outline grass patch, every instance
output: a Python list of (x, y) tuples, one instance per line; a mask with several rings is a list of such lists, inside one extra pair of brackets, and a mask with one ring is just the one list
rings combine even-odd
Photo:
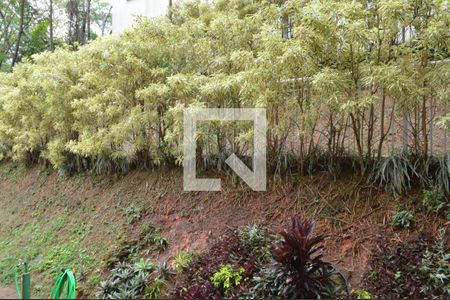
[(11, 162), (3, 162), (5, 163), (0, 163), (0, 178), (4, 179), (8, 179), (13, 182), (11, 183), (16, 183), (25, 175), (27, 170), (26, 166), (22, 164), (18, 164)]

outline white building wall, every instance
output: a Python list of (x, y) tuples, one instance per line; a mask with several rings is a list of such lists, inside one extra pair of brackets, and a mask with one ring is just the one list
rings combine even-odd
[(113, 34), (118, 34), (122, 33), (125, 29), (129, 28), (134, 22), (136, 16), (141, 15), (149, 17), (157, 17), (162, 16), (167, 14), (169, 4), (169, 0), (110, 0), (112, 7), (112, 30)]

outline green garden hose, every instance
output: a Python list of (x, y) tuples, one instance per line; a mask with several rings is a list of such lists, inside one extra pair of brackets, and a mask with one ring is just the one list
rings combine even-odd
[(61, 295), (63, 294), (64, 287), (65, 288), (65, 292), (62, 299), (76, 299), (76, 279), (72, 270), (71, 269), (67, 269), (61, 273), (58, 277), (49, 297), (51, 299), (61, 299)]
[(20, 292), (19, 283), (19, 276), (17, 270), (14, 274), (15, 283), (16, 287), (16, 292), (18, 296), (18, 299), (22, 299), (22, 296)]

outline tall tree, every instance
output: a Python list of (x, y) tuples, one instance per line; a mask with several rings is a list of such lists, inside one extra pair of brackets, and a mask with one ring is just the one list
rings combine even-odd
[(10, 66), (10, 70), (11, 72), (17, 60), (19, 53), (20, 42), (22, 37), (24, 26), (24, 14), (26, 1), (25, 0), (21, 0), (20, 5), (20, 18), (19, 29), (15, 46), (14, 53), (13, 51), (12, 61)]
[(80, 22), (80, 9), (79, 5), (80, 1), (78, 0), (68, 0), (66, 4), (66, 12), (68, 20), (68, 31), (67, 35), (69, 44), (72, 45), (81, 41), (82, 29)]
[(172, 0), (169, 0), (168, 11), (168, 16), (170, 21), (172, 21)]
[(85, 18), (87, 26), (86, 35), (86, 39), (89, 40), (91, 39), (91, 4), (91, 0), (87, 0), (86, 10), (85, 14)]
[(102, 1), (93, 1), (90, 6), (90, 10), (89, 19), (91, 23), (95, 23), (100, 29), (100, 33), (102, 36), (105, 35), (108, 29), (111, 25), (111, 13), (112, 7), (109, 3)]
[(50, 50), (54, 51), (54, 32), (53, 13), (53, 0), (50, 0), (49, 5), (49, 34)]

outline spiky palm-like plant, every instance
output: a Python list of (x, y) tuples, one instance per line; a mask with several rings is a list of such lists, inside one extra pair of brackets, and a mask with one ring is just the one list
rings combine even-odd
[(135, 263), (134, 266), (135, 271), (139, 273), (137, 274), (145, 275), (149, 274), (153, 271), (154, 267), (154, 265), (150, 260), (146, 260), (142, 259), (141, 260)]
[(118, 263), (112, 271), (108, 280), (101, 282), (97, 290), (96, 297), (103, 299), (134, 299), (141, 295), (143, 295), (147, 284), (150, 280), (150, 277), (154, 267), (151, 262), (142, 259), (134, 264)]
[(375, 183), (376, 182), (385, 187), (386, 191), (394, 195), (402, 194), (406, 192), (411, 188), (411, 184), (412, 178), (415, 173), (416, 165), (406, 153), (401, 153), (399, 154), (393, 154), (384, 158), (375, 166), (373, 179)]
[(167, 262), (163, 261), (165, 262), (158, 262), (156, 265), (155, 271), (156, 271), (158, 278), (165, 280), (166, 279), (170, 276), (176, 274), (172, 271), (171, 271), (169, 266), (168, 266)]

